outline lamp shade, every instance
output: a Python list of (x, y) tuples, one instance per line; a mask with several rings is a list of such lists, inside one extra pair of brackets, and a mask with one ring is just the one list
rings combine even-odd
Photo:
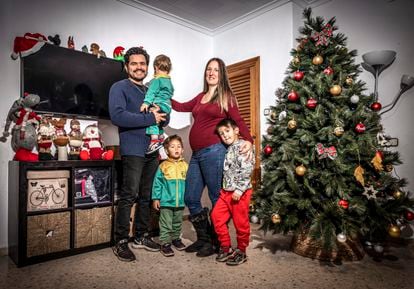
[(387, 50), (380, 50), (378, 51), (373, 51), (366, 53), (362, 55), (364, 62), (372, 66), (377, 65), (382, 65), (386, 66), (392, 63), (394, 60), (396, 56), (396, 52), (395, 51)]

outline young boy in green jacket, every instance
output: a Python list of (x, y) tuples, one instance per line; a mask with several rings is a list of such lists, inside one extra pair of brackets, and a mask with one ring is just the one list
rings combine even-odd
[(173, 135), (164, 140), (164, 147), (169, 158), (162, 162), (159, 166), (154, 178), (152, 191), (153, 207), (160, 212), (159, 224), (160, 232), (161, 253), (165, 256), (174, 256), (174, 252), (171, 247), (172, 244), (178, 250), (184, 250), (186, 246), (181, 241), (180, 236), (182, 227), (183, 213), (185, 205), (184, 202), (185, 182), (188, 165), (183, 158), (183, 143), (181, 137)]

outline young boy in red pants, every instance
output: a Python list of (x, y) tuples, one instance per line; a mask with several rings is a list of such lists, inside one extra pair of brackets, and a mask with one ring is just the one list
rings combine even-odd
[[(224, 163), (223, 184), (219, 198), (214, 207), (211, 214), (211, 218), (220, 243), (220, 251), (216, 258), (217, 261), (224, 262), (228, 265), (238, 265), (247, 261), (246, 249), (249, 243), (250, 232), (249, 215), (249, 205), (252, 192), (250, 179), (254, 166), (254, 156), (251, 160), (247, 160), (246, 156), (239, 154), (240, 148), (244, 141), (239, 138), (239, 129), (233, 119), (225, 119), (217, 124), (216, 131), (222, 140), (228, 147)], [(230, 237), (227, 224), (230, 218), (232, 218), (236, 230), (237, 238), (237, 249), (232, 251)]]

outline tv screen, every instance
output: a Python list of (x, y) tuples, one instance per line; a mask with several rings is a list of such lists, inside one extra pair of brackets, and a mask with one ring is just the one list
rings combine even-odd
[(45, 44), (39, 51), (35, 53), (22, 58), (22, 92), (34, 93), (39, 95), (41, 100), (39, 105), (34, 109), (39, 113), (52, 113), (56, 115), (74, 116), (75, 115), (80, 118), (98, 118), (109, 119), (108, 104), (109, 91), (112, 84), (127, 77), (124, 71), (122, 62), (104, 57), (98, 58), (94, 55), (49, 44)]

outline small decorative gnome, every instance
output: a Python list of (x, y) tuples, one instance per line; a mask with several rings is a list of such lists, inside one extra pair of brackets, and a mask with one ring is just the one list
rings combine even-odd
[(55, 134), (55, 130), (54, 126), (50, 123), (50, 118), (46, 117), (43, 117), (41, 123), (39, 127), (38, 132), (37, 142), (39, 150), (39, 160), (51, 160), (53, 159), (53, 155), (51, 153), (51, 148), (53, 144), (53, 139), (52, 139)]
[(81, 149), (82, 141), (82, 133), (80, 127), (80, 122), (75, 118), (71, 120), (70, 125), (71, 130), (69, 133), (69, 148), (70, 146), (69, 154), (69, 159), (72, 160), (78, 160)]
[(54, 119), (50, 122), (54, 125), (55, 129), (55, 134), (53, 138), (53, 142), (55, 145), (57, 149), (58, 159), (59, 161), (63, 161), (68, 159), (67, 150), (67, 145), (69, 142), (69, 138), (64, 128), (64, 127), (66, 123), (66, 118), (62, 118), (58, 119)]
[(104, 151), (104, 145), (102, 141), (101, 133), (96, 124), (91, 124), (86, 127), (83, 133), (82, 144), (82, 148), (80, 154), (80, 158), (83, 160), (112, 160), (114, 154), (112, 150)]
[(92, 43), (90, 46), (90, 50), (92, 54), (97, 56), (98, 58), (102, 57), (106, 57), (106, 53), (102, 50), (100, 50), (100, 46), (96, 43)]

